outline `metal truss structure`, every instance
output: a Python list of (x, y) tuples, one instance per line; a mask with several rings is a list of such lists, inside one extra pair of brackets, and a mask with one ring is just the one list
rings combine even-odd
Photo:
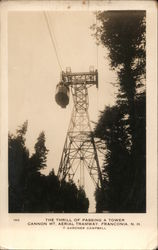
[(60, 163), (58, 171), (58, 176), (61, 181), (65, 179), (69, 180), (73, 180), (76, 173), (78, 172), (79, 179), (78, 179), (80, 187), (84, 188), (85, 182), (85, 168), (88, 172), (93, 181), (95, 186), (100, 187), (102, 183), (102, 179), (97, 152), (93, 135), (91, 128), (89, 116), (88, 111), (89, 104), (88, 95), (88, 88), (94, 85), (98, 86), (98, 71), (91, 71), (87, 73), (80, 73), (62, 72), (62, 81), (65, 86), (69, 86), (71, 89), (74, 105), (69, 126), (64, 146)]

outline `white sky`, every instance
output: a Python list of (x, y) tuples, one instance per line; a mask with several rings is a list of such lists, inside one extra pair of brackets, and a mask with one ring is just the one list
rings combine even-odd
[[(72, 106), (72, 97), (70, 103), (65, 110), (55, 103), (55, 88), (60, 78), (60, 70), (52, 44), (44, 16), (43, 12), (10, 12), (8, 20), (8, 44), (9, 66), (9, 131), (14, 133), (18, 126), (23, 124), (25, 120), (28, 120), (28, 128), (26, 144), (30, 151), (33, 152), (33, 147), (40, 132), (44, 129), (46, 137), (46, 145), (49, 150), (46, 173), (47, 173), (53, 168), (57, 172), (71, 114)], [(95, 21), (95, 15), (91, 12), (80, 12), (75, 11), (71, 12), (49, 12), (49, 21), (55, 36), (58, 54), (62, 64), (63, 70), (70, 65), (72, 72), (89, 71), (89, 66), (92, 65), (97, 69), (97, 47), (94, 39), (91, 35), (90, 27)], [(98, 61), (99, 89), (97, 90), (95, 86), (89, 89), (89, 113), (91, 121), (97, 121), (99, 110), (103, 110), (106, 105), (113, 105), (115, 98), (114, 87), (109, 83), (115, 81), (115, 76), (113, 72), (109, 70), (106, 50), (100, 46), (98, 48)], [(88, 183), (87, 190), (91, 190), (91, 184)]]

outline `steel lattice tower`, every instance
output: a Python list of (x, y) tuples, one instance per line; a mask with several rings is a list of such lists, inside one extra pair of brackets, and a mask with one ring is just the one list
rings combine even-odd
[(67, 87), (70, 87), (72, 93), (74, 105), (69, 126), (64, 146), (60, 163), (58, 171), (58, 176), (60, 180), (69, 179), (67, 180), (72, 180), (77, 172), (79, 172), (80, 186), (84, 188), (84, 173), (86, 168), (94, 183), (96, 187), (101, 187), (102, 179), (97, 152), (93, 135), (90, 123), (88, 111), (89, 104), (88, 95), (88, 88), (94, 85), (98, 86), (98, 75), (97, 71), (91, 71), (87, 73), (80, 73), (62, 72), (62, 84)]

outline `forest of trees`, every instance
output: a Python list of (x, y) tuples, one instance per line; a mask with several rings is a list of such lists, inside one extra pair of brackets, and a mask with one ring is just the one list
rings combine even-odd
[(106, 106), (104, 111), (101, 112), (99, 120), (95, 128), (95, 137), (99, 138), (106, 148), (104, 163), (102, 168), (103, 182), (103, 190), (97, 189), (95, 194), (96, 200), (96, 208), (98, 212), (108, 211), (111, 212), (146, 212), (146, 104), (145, 81), (146, 64), (145, 37), (146, 26), (145, 21), (145, 11), (107, 11), (97, 13), (98, 24), (92, 27), (95, 31), (95, 38), (99, 44), (108, 49), (108, 56), (110, 63), (110, 68), (116, 72), (117, 77), (117, 81), (114, 85), (117, 90), (117, 96), (115, 105), (111, 106)]
[(28, 122), (27, 124), (27, 120), (17, 131), (15, 135), (9, 133), (9, 141), (8, 145), (9, 149), (9, 158), (8, 162), (9, 170), (9, 213), (26, 213), (59, 212), (72, 213), (70, 212), (80, 213), (84, 213), (88, 212), (89, 201), (85, 194), (84, 190), (82, 188), (78, 188), (73, 182), (59, 181), (53, 170), (47, 175), (41, 174), (41, 170), (47, 167), (46, 164), (48, 150), (45, 145), (45, 136), (44, 132), (41, 132), (34, 147), (34, 152), (30, 157), (29, 151), (26, 147), (25, 142), (25, 137), (27, 130)]
[[(97, 188), (95, 193), (96, 205), (96, 212), (102, 212), (106, 211), (116, 213), (139, 213), (146, 212), (146, 90), (145, 86), (146, 72), (146, 15), (145, 11), (106, 11), (96, 13), (97, 24), (92, 26), (97, 43), (107, 48), (110, 67), (117, 75), (117, 82), (112, 84), (117, 91), (116, 101), (113, 106), (106, 106), (104, 110), (100, 113), (100, 117), (94, 131), (95, 136), (106, 149), (102, 169), (103, 185), (101, 189)], [(34, 147), (34, 152), (31, 156), (25, 144), (25, 137), (28, 125), (26, 121), (17, 131), (15, 135), (9, 133), (9, 212), (68, 212), (88, 212), (89, 202), (83, 189), (76, 186), (73, 182), (60, 181), (52, 169), (48, 176), (41, 174), (41, 170), (47, 167), (46, 164), (48, 150), (45, 145), (45, 133), (41, 132)]]

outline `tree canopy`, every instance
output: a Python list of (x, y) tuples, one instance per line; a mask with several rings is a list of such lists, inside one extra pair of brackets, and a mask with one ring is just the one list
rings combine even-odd
[(25, 122), (17, 131), (15, 135), (9, 133), (9, 143), (8, 141), (9, 153), (8, 163), (9, 169), (9, 212), (14, 213), (26, 213), (59, 212), (78, 212), (82, 213), (88, 212), (89, 202), (84, 191), (76, 186), (73, 182), (60, 181), (52, 169), (48, 176), (41, 174), (41, 170), (47, 167), (46, 163), (48, 151), (45, 144), (46, 140), (44, 131), (40, 133), (34, 146), (35, 152), (30, 156), (29, 150), (25, 147), (25, 137), (27, 130), (28, 122)]
[(98, 21), (97, 25), (93, 25), (92, 29), (95, 30), (95, 36), (98, 42), (108, 49), (109, 67), (117, 73), (117, 80), (116, 84), (118, 89), (116, 104), (111, 107), (105, 107), (105, 109), (101, 114), (95, 129), (95, 136), (99, 138), (105, 143), (106, 151), (102, 172), (104, 180), (103, 192), (96, 190), (97, 211), (102, 211), (107, 210), (113, 212), (144, 212), (146, 208), (146, 160), (146, 112), (145, 76), (146, 53), (145, 48), (146, 41), (145, 36), (146, 27), (145, 22), (145, 11), (104, 11), (96, 14)]

